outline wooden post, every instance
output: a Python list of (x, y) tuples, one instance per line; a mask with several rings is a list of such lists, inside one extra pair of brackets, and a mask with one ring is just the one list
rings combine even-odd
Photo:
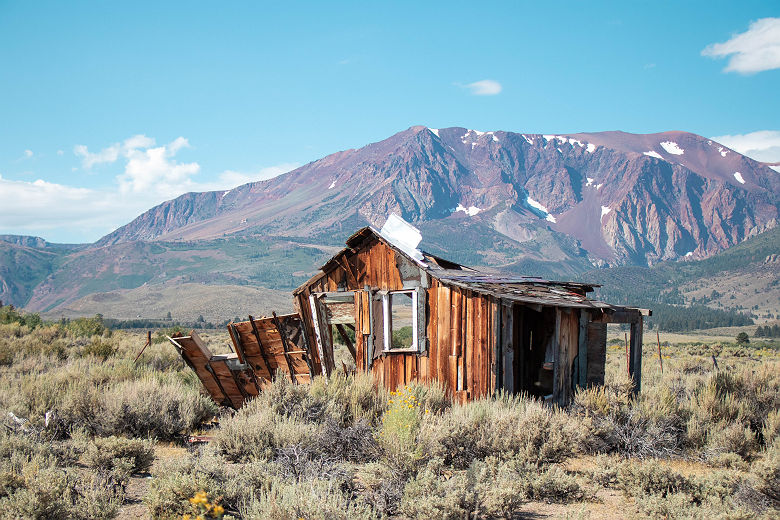
[[(151, 335), (151, 331), (147, 331), (147, 340), (145, 344), (134, 360), (134, 364), (138, 360), (144, 351), (152, 342)], [(2, 303), (0, 300), (0, 306), (2, 306), (1, 303)]]
[(562, 379), (564, 370), (563, 364), (566, 362), (560, 354), (559, 338), (561, 326), (561, 309), (555, 306), (555, 325), (552, 340), (552, 345), (554, 357), (553, 376), (553, 388), (552, 401), (560, 405), (564, 405), (565, 386), (560, 383), (559, 378)]
[(313, 294), (309, 295), (309, 300), (312, 317), (313, 327), (315, 331), (316, 341), (321, 362), (322, 374), (326, 376), (326, 377), (330, 375), (330, 367), (328, 361), (325, 357), (323, 331), (321, 330), (320, 323), (319, 314), (317, 306), (316, 298)]
[(643, 320), (641, 317), (635, 322), (631, 323), (630, 362), (629, 369), (629, 373), (633, 381), (633, 393), (638, 394), (641, 390), (641, 371), (643, 332)]
[(631, 369), (629, 353), (629, 346), (627, 333), (624, 332), (624, 343), (625, 349), (626, 363), (627, 373), (631, 374)]
[(589, 312), (581, 308), (580, 313), (578, 339), (578, 378), (577, 385), (582, 388), (586, 387), (587, 381), (587, 324), (589, 320)]
[(492, 393), (499, 391), (503, 386), (503, 346), (504, 340), (502, 332), (502, 310), (503, 306), (500, 299), (495, 299), (491, 304), (491, 308), (493, 315), (492, 338), (494, 353), (493, 351), (492, 370)]
[(661, 349), (660, 338), (659, 332), (657, 330), (657, 338), (658, 352), (658, 356), (660, 367), (661, 372), (663, 375), (663, 362)]
[(357, 356), (355, 347), (350, 340), (344, 327), (342, 324), (337, 324), (336, 327), (339, 334), (341, 338), (344, 342), (347, 348), (355, 361), (357, 362)]
[(513, 313), (514, 315), (513, 304), (510, 302), (501, 306), (502, 318), (503, 366), (503, 387), (507, 392), (513, 394), (517, 392), (514, 383), (515, 378), (514, 373), (514, 356), (516, 346), (514, 340), (515, 335)]

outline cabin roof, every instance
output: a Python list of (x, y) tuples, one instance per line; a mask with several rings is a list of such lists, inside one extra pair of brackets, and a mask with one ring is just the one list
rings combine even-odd
[(346, 241), (347, 246), (335, 255), (322, 266), (320, 272), (295, 290), (293, 294), (297, 294), (336, 268), (343, 266), (342, 259), (345, 255), (352, 254), (373, 239), (378, 240), (415, 263), (432, 277), (445, 284), (460, 287), (484, 294), (489, 294), (504, 299), (528, 304), (582, 308), (609, 309), (618, 310), (627, 308), (589, 299), (585, 295), (601, 285), (566, 281), (553, 281), (531, 276), (522, 276), (509, 273), (495, 273), (482, 271), (421, 251), (423, 260), (416, 260), (406, 251), (386, 238), (378, 231), (371, 227), (364, 227), (352, 234)]

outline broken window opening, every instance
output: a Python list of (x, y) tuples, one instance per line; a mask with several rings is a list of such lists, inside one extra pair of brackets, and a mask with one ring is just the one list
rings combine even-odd
[(418, 328), (418, 292), (413, 290), (389, 292), (383, 295), (384, 339), (384, 351), (419, 351)]

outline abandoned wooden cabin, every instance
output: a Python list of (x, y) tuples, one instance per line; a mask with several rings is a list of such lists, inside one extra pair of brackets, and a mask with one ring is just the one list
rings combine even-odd
[[(334, 338), (346, 345), (354, 359), (356, 372), (369, 372), (389, 390), (416, 380), (440, 382), (453, 398), (463, 401), (486, 396), (500, 390), (515, 393), (523, 392), (563, 405), (569, 403), (576, 388), (604, 383), (606, 349), (606, 327), (608, 323), (630, 323), (630, 350), (628, 366), (636, 392), (640, 390), (643, 317), (651, 311), (612, 305), (586, 298), (594, 284), (547, 281), (539, 278), (481, 272), (418, 250), (419, 232), (393, 214), (381, 232), (366, 226), (347, 239), (346, 247), (327, 262), (320, 272), (293, 292), (296, 314), (231, 324), (228, 328), (236, 350), (234, 375), (224, 377), (233, 388), (230, 399), (222, 398), (230, 392), (224, 388), (215, 394), (217, 370), (196, 370), (215, 400), (234, 406), (260, 390), (277, 372), (300, 383), (309, 381), (312, 375), (329, 375), (337, 369), (334, 357)], [(193, 340), (173, 339), (179, 343)]]

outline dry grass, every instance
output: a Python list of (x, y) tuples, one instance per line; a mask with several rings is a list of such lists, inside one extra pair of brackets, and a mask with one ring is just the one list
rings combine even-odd
[(188, 451), (182, 441), (188, 433), (207, 428), (217, 408), (200, 395), (200, 383), (167, 344), (151, 345), (136, 365), (131, 361), (144, 341), (132, 333), (89, 335), (88, 322), (77, 331), (49, 325), (32, 330), (14, 323), (0, 327), (0, 411), (12, 431), (0, 438), (0, 509), (6, 517), (109, 518), (116, 516), (133, 472), (146, 471), (155, 454), (144, 502), (151, 518), (174, 519), (191, 511), (187, 499), (201, 489), (220, 502), (234, 518), (463, 518), (493, 518), (540, 514), (564, 517), (770, 518), (778, 513), (780, 460), (780, 357), (776, 351), (709, 341), (666, 347), (662, 374), (652, 344), (647, 344), (643, 362), (643, 392), (636, 400), (629, 395), (623, 347), (608, 348), (607, 386), (578, 393), (575, 406), (568, 410), (553, 409), (525, 397), (501, 395), (463, 405), (451, 404), (437, 385), (414, 384), (390, 396), (367, 376), (316, 378), (310, 386), (295, 386), (283, 378), (233, 416), (222, 416), (211, 445)]

